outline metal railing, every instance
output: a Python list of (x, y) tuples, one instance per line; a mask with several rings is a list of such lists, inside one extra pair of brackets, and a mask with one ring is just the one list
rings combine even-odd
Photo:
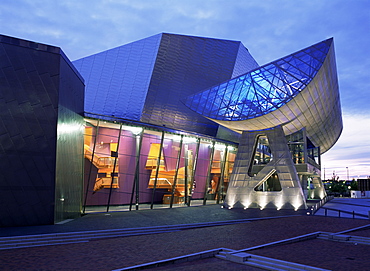
[(335, 198), (333, 197), (335, 196), (326, 196), (314, 205), (310, 207), (307, 211), (307, 214), (310, 215), (314, 215), (317, 211), (318, 210), (327, 202)]
[(338, 217), (341, 217), (341, 213), (344, 214), (348, 214), (352, 215), (353, 220), (356, 216), (358, 217), (362, 217), (369, 218), (370, 220), (370, 217), (368, 215), (357, 213), (354, 212), (356, 211), (347, 211), (335, 209), (332, 208), (322, 207), (325, 211), (324, 213), (326, 218), (327, 215), (328, 217), (328, 210), (331, 211), (336, 211), (338, 213)]

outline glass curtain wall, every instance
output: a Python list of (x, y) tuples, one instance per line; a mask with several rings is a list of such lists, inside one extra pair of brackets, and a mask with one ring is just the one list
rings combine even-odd
[(321, 163), (320, 158), (320, 148), (313, 145), (311, 141), (307, 138), (305, 129), (302, 130), (287, 136), (287, 140), (293, 160), (295, 164), (299, 164), (308, 163), (314, 166), (319, 167)]
[(306, 135), (304, 130), (301, 130), (297, 132), (287, 136), (287, 140), (290, 151), (292, 155), (293, 162), (296, 164), (300, 164), (307, 163), (306, 153), (305, 151), (307, 147), (306, 139)]
[(189, 134), (179, 134), (140, 127), (135, 127), (100, 120), (86, 119), (84, 147), (85, 151), (85, 172), (84, 203), (83, 212), (102, 212), (175, 207), (216, 203), (222, 201), (226, 193), (228, 185), (228, 179), (233, 167), (236, 153), (236, 145), (225, 144), (208, 138), (197, 137)]

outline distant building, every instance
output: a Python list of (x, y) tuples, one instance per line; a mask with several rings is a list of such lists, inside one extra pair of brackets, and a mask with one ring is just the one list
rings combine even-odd
[(241, 42), (163, 33), (71, 62), (67, 58), (59, 48), (0, 35), (1, 76), (0, 85), (0, 157), (2, 161), (0, 175), (0, 226), (50, 224), (73, 218), (87, 212), (169, 207), (223, 202), (226, 207), (305, 209), (307, 198), (324, 198), (325, 192), (320, 177), (320, 155), (332, 147), (343, 131), (333, 44), (332, 38), (260, 67)]
[(358, 190), (363, 191), (370, 191), (370, 178), (366, 179), (357, 179), (358, 186)]
[(370, 198), (370, 178), (366, 179), (357, 179), (357, 181), (358, 189), (355, 191), (351, 191), (351, 197), (354, 198)]

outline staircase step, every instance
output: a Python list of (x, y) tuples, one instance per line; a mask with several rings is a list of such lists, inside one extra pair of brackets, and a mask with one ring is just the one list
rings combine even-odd
[(73, 244), (87, 242), (89, 241), (84, 240), (82, 241), (72, 241), (64, 242), (46, 243), (42, 243), (24, 244), (17, 244), (19, 245), (10, 244), (7, 246), (2, 246), (1, 245), (0, 250), (11, 249), (25, 248), (34, 247), (46, 246), (53, 245)]
[(310, 270), (305, 266), (301, 266), (301, 265), (289, 262), (280, 261), (262, 260), (256, 259), (252, 257), (251, 259), (246, 262), (246, 264), (254, 263), (255, 264), (266, 266), (270, 268), (273, 268), (277, 270), (290, 270), (294, 271), (305, 270)]
[(254, 267), (263, 269), (267, 270), (280, 271), (285, 271), (290, 269), (283, 269), (271, 267), (271, 266), (258, 263), (250, 262), (245, 262), (247, 263), (243, 263), (249, 266), (253, 266)]
[(131, 236), (172, 232), (182, 230), (205, 227), (217, 226), (241, 223), (246, 223), (251, 222), (247, 219), (239, 219), (241, 220), (220, 221), (189, 224), (168, 225), (162, 226), (147, 227), (137, 228), (117, 229), (99, 230), (95, 231), (75, 232), (59, 233), (43, 234), (20, 236), (4, 237), (0, 237), (0, 249), (8, 249), (16, 247), (37, 246), (44, 244), (46, 245), (73, 242), (78, 242), (101, 239)]
[(225, 258), (233, 262), (249, 265), (270, 270), (310, 270), (314, 271), (321, 270), (326, 270), (324, 269), (318, 268), (297, 263), (289, 262), (277, 259), (260, 256), (247, 253), (243, 252), (238, 252), (236, 253), (222, 253), (225, 255), (220, 255), (223, 259)]

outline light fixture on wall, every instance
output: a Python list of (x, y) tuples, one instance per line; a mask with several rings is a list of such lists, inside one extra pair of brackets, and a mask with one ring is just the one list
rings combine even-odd
[(142, 127), (126, 126), (122, 126), (122, 129), (125, 130), (129, 131), (133, 134), (135, 135), (139, 135), (143, 130), (143, 128)]

